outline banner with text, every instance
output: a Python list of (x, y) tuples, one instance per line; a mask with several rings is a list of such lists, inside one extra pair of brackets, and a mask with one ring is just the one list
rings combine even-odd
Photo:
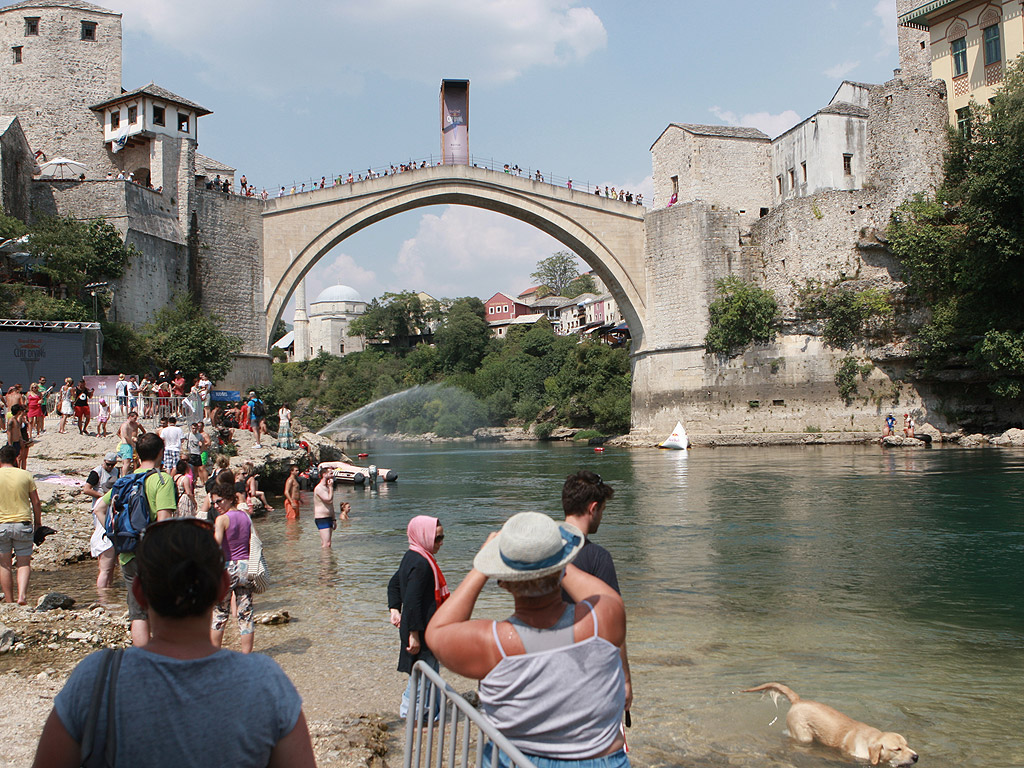
[(468, 131), (469, 127), (469, 80), (443, 80), (441, 84), (440, 100), (441, 114), (441, 152), (443, 164), (459, 164), (468, 165), (470, 160)]

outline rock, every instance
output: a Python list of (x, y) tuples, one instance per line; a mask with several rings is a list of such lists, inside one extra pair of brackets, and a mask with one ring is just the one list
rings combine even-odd
[(35, 679), (40, 680), (45, 680), (49, 678), (49, 674), (45, 671), (42, 671), (35, 676)]
[(8, 628), (0, 623), (0, 654), (6, 653), (14, 648), (17, 639), (14, 630)]
[(574, 438), (574, 437), (579, 430), (577, 429), (565, 427), (556, 427), (550, 434), (549, 439), (554, 440), (565, 440)]
[(967, 435), (962, 436), (958, 442), (961, 447), (970, 448), (976, 448), (985, 445), (988, 441), (984, 435), (979, 433), (975, 434)]
[(51, 592), (41, 597), (38, 602), (35, 611), (48, 611), (58, 609), (70, 609), (76, 602), (74, 598), (59, 592)]
[(922, 440), (914, 438), (898, 436), (886, 436), (881, 439), (881, 444), (885, 447), (907, 447), (920, 448), (925, 447), (926, 443)]
[(995, 445), (1020, 447), (1024, 445), (1024, 430), (1016, 428), (1012, 428), (1007, 430), (999, 436), (990, 440), (991, 444)]
[(279, 609), (278, 610), (259, 613), (254, 618), (255, 622), (262, 625), (273, 625), (289, 623), (291, 619), (289, 612), (287, 610)]
[(73, 631), (67, 634), (67, 639), (73, 641), (77, 640), (86, 641), (93, 639), (93, 635), (89, 633), (85, 632), (77, 631)]
[(303, 432), (296, 438), (296, 442), (304, 441), (309, 444), (317, 463), (328, 461), (349, 461), (348, 457), (335, 440), (329, 437), (308, 432)]
[(526, 441), (535, 442), (539, 438), (529, 430), (522, 427), (484, 427), (478, 429), (473, 432), (473, 436), (477, 442), (522, 442)]

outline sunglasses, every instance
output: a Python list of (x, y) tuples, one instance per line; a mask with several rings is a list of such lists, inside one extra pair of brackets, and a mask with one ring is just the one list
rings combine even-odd
[(444, 540), (445, 538), (445, 534), (435, 535), (435, 542), (440, 542)]
[(219, 498), (215, 499), (211, 499), (211, 504), (218, 505), (224, 503), (230, 503), (230, 500), (225, 498)]

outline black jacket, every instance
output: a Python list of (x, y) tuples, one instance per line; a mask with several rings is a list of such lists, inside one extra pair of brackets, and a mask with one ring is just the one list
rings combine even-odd
[[(410, 673), (414, 663), (421, 659), (431, 660), (432, 656), (425, 641), (425, 628), (436, 611), (435, 584), (433, 572), (427, 559), (413, 550), (407, 550), (398, 569), (389, 582), (388, 587), (388, 608), (398, 609), (402, 616), (399, 629), (401, 646), (397, 671)], [(421, 652), (414, 657), (407, 650), (409, 631), (416, 631), (420, 632)]]

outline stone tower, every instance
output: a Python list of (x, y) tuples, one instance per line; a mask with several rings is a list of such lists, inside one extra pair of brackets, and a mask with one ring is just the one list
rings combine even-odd
[[(898, 25), (898, 40), (900, 65), (905, 75), (931, 77), (931, 62), (930, 39), (928, 30), (908, 26)], [(898, 17), (915, 9), (923, 4), (921, 0), (896, 0), (896, 12)]]
[(89, 107), (122, 92), (122, 34), (120, 14), (80, 0), (25, 0), (0, 8), (0, 114), (17, 115), (33, 152), (43, 152), (46, 159), (64, 156), (85, 163), (87, 178), (103, 178), (114, 166), (102, 140), (101, 117)]
[(307, 304), (305, 278), (299, 281), (295, 291), (296, 303), (293, 321), (294, 339), (294, 360), (299, 361), (309, 360), (309, 322), (307, 312)]

